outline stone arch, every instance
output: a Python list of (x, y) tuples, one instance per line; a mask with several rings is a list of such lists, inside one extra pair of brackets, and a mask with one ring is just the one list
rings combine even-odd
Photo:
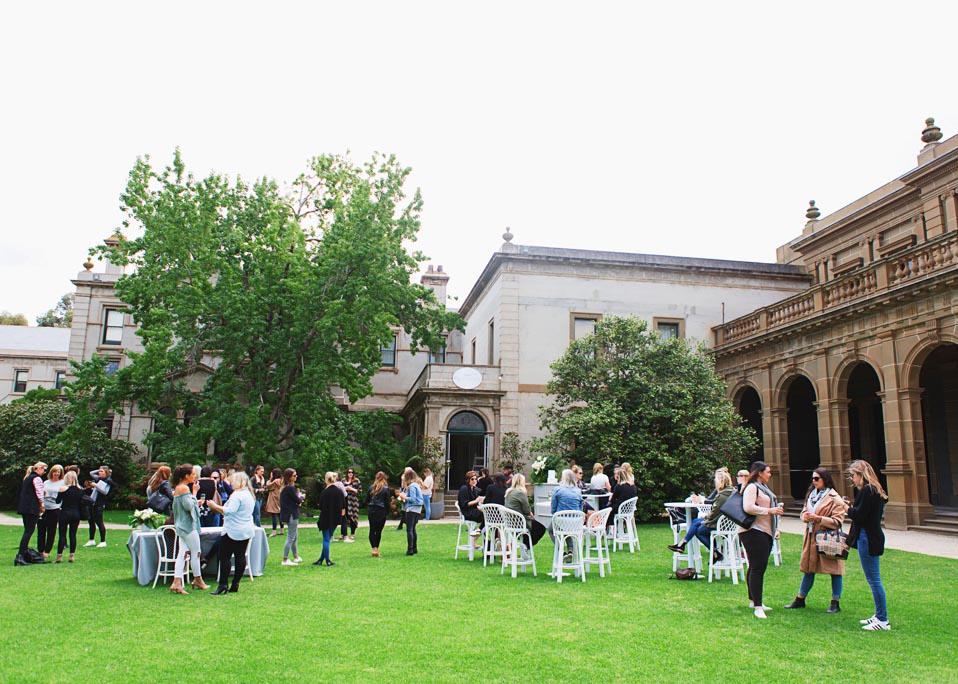
[(465, 481), (465, 473), (489, 464), (491, 435), (493, 423), (490, 416), (478, 407), (457, 407), (444, 418), (443, 425), (446, 443), (447, 473), (447, 485), (450, 490), (457, 490)]
[(921, 421), (920, 435), (923, 442), (928, 476), (928, 494), (930, 503), (938, 509), (958, 510), (958, 415), (958, 344), (948, 340), (940, 340), (934, 346), (925, 348), (925, 353), (916, 356), (916, 362)]
[(901, 384), (904, 389), (916, 389), (920, 387), (919, 381), (923, 364), (929, 355), (937, 348), (945, 344), (953, 344), (958, 345), (958, 336), (950, 333), (940, 333), (923, 338), (910, 349), (901, 363)]
[(788, 471), (787, 489), (783, 491), (796, 499), (803, 499), (813, 470), (821, 464), (819, 437), (818, 394), (814, 379), (804, 370), (796, 369), (782, 377), (777, 385), (779, 405), (784, 411), (779, 412), (780, 418), (785, 435), (783, 446), (787, 445), (781, 468)]
[(880, 387), (879, 392), (885, 392), (886, 383), (881, 365), (877, 360), (866, 354), (858, 353), (844, 357), (836, 368), (830, 380), (832, 384), (830, 396), (835, 397), (846, 397), (848, 381), (851, 374), (859, 364), (867, 364), (875, 373), (878, 379)]
[(748, 381), (742, 381), (736, 385), (732, 395), (732, 404), (746, 426), (753, 429), (758, 440), (758, 445), (748, 456), (747, 462), (765, 461), (764, 446), (763, 405), (760, 391), (754, 384)]
[(884, 387), (882, 374), (876, 364), (862, 357), (855, 357), (840, 365), (834, 382), (840, 402), (837, 415), (843, 448), (838, 467), (843, 468), (853, 460), (862, 459), (868, 461), (878, 473), (883, 485), (888, 488), (884, 470), (887, 462), (884, 422)]

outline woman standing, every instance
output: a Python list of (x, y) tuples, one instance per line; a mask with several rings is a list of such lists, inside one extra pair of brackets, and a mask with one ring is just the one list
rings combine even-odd
[(147, 487), (147, 505), (154, 510), (168, 516), (172, 513), (173, 491), (169, 481), (171, 476), (171, 469), (165, 465), (159, 467), (150, 480)]
[[(283, 534), (283, 524), (281, 520), (281, 514), (280, 497), (282, 489), (284, 485), (282, 471), (278, 468), (274, 468), (271, 473), (270, 479), (266, 484), (267, 498), (265, 508), (265, 512), (271, 516), (272, 522), (272, 530), (269, 536), (274, 537), (278, 534)], [(279, 525), (279, 532), (277, 532), (277, 525)]]
[(847, 506), (835, 490), (833, 478), (827, 469), (820, 467), (813, 471), (811, 486), (808, 491), (800, 519), (806, 523), (800, 565), (800, 569), (804, 574), (799, 591), (795, 599), (784, 607), (788, 609), (806, 608), (805, 599), (814, 584), (816, 574), (830, 574), (832, 592), (830, 605), (826, 613), (840, 613), (840, 601), (845, 568), (843, 559), (825, 557), (818, 550), (815, 535), (825, 530), (841, 530)]
[(197, 589), (204, 590), (209, 588), (202, 579), (201, 570), (201, 551), (200, 536), (201, 522), (199, 508), (195, 495), (199, 490), (196, 474), (191, 464), (181, 464), (172, 471), (174, 529), (179, 541), (179, 548), (174, 567), (174, 579), (170, 588), (171, 593), (187, 594), (183, 586), (186, 552), (190, 553), (191, 568), (194, 576), (192, 586)]
[(200, 523), (202, 527), (213, 527), (218, 526), (218, 516), (209, 504), (215, 503), (215, 499), (218, 495), (217, 482), (219, 475), (217, 471), (214, 478), (214, 470), (209, 465), (201, 467), (200, 476), (196, 481), (197, 487), (197, 497), (200, 503)]
[(423, 469), (422, 491), (424, 502), (425, 520), (431, 520), (431, 499), (433, 495), (434, 481), (432, 472), (428, 467)]
[[(115, 486), (111, 478), (112, 470), (107, 466), (102, 466), (96, 471), (90, 472), (94, 482), (92, 495), (93, 503), (90, 514), (89, 525), (90, 540), (84, 545), (88, 547), (93, 546), (100, 548), (106, 548), (106, 529), (103, 519), (103, 513), (113, 493)], [(95, 534), (98, 529), (101, 541), (98, 545), (95, 541)]]
[(375, 474), (374, 482), (367, 493), (367, 502), (369, 525), (369, 541), (373, 557), (380, 557), (379, 547), (381, 542), (382, 534), (390, 508), (392, 496), (392, 491), (388, 484), (387, 477), (384, 472), (380, 471)]
[(748, 477), (743, 486), (743, 506), (745, 513), (756, 516), (752, 527), (742, 531), (739, 537), (748, 556), (749, 564), (746, 578), (750, 602), (749, 607), (754, 608), (754, 616), (765, 620), (767, 607), (763, 602), (763, 591), (764, 577), (772, 547), (773, 540), (778, 537), (777, 516), (784, 514), (784, 509), (777, 504), (776, 497), (766, 484), (771, 479), (771, 467), (761, 461), (756, 461), (751, 466)]
[(62, 562), (62, 555), (69, 536), (69, 555), (68, 562), (74, 562), (77, 543), (77, 533), (80, 521), (80, 514), (83, 492), (79, 486), (76, 472), (70, 470), (63, 478), (63, 487), (57, 495), (56, 500), (60, 507), (59, 522), (59, 537), (57, 548), (56, 564)]
[(48, 478), (44, 483), (44, 512), (38, 521), (38, 539), (37, 548), (46, 560), (52, 551), (58, 527), (60, 505), (57, 501), (57, 496), (64, 486), (62, 479), (63, 473), (63, 467), (58, 464), (49, 469)]
[[(280, 495), (280, 511), (281, 521), (288, 526), (288, 533), (284, 548), (282, 566), (294, 566), (303, 561), (298, 553), (298, 526), (303, 498), (295, 485), (298, 478), (297, 472), (291, 468), (287, 468), (284, 473), (284, 486)], [(289, 559), (291, 553), (293, 558)]]
[(15, 566), (25, 566), (31, 564), (26, 556), (33, 533), (36, 528), (39, 518), (44, 513), (44, 489), (42, 476), (46, 473), (47, 465), (42, 462), (38, 462), (28, 468), (21, 485), (17, 512), (21, 515), (24, 529), (15, 561)]
[(312, 565), (323, 566), (334, 566), (330, 558), (330, 543), (335, 530), (340, 524), (346, 512), (346, 500), (342, 489), (336, 485), (336, 472), (326, 472), (324, 477), (325, 487), (320, 495), (319, 502), (320, 516), (317, 525), (322, 534), (323, 542), (321, 557)]
[(254, 524), (258, 527), (262, 527), (261, 520), (261, 513), (264, 496), (266, 492), (266, 481), (264, 475), (264, 467), (258, 464), (254, 469), (254, 473), (250, 480), (253, 491), (256, 498), (254, 510)]
[[(211, 595), (221, 595), (227, 592), (237, 593), (240, 581), (247, 568), (246, 553), (249, 542), (255, 531), (253, 520), (253, 513), (255, 498), (246, 473), (238, 470), (231, 477), (230, 489), (231, 494), (226, 502), (221, 506), (213, 502), (209, 504), (212, 509), (223, 516), (223, 530), (219, 548), (219, 562), (218, 585)], [(227, 586), (231, 569), (233, 569), (232, 583)]]
[(407, 556), (418, 554), (418, 545), (417, 524), (424, 505), (419, 477), (412, 468), (407, 468), (403, 476), (403, 483), (405, 487), (405, 492), (399, 496), (404, 501), (404, 517), (407, 535)]
[(849, 471), (854, 485), (857, 490), (854, 503), (847, 513), (852, 522), (847, 541), (850, 547), (857, 549), (865, 578), (871, 589), (875, 606), (875, 615), (862, 621), (864, 631), (878, 631), (891, 629), (887, 614), (886, 597), (880, 574), (880, 557), (884, 551), (885, 538), (881, 526), (883, 510), (888, 497), (871, 465), (862, 459), (851, 462)]
[[(358, 526), (359, 506), (359, 495), (361, 491), (361, 484), (360, 479), (356, 478), (354, 469), (350, 467), (346, 472), (346, 478), (342, 483), (345, 489), (347, 502), (347, 513), (342, 523), (340, 541), (353, 543), (355, 540), (355, 531)], [(347, 526), (350, 532), (347, 538)]]

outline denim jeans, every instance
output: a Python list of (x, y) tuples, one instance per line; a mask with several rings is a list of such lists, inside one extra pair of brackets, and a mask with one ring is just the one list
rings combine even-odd
[(262, 527), (261, 522), (261, 513), (262, 501), (258, 499), (254, 503), (253, 518), (253, 522), (256, 527)]
[[(815, 581), (815, 573), (804, 573), (798, 594), (803, 597), (806, 597), (810, 591)], [(832, 599), (837, 600), (841, 598), (843, 583), (843, 577), (840, 575), (831, 575)]]
[(880, 556), (871, 556), (868, 552), (868, 542), (866, 533), (862, 530), (858, 536), (857, 547), (862, 568), (866, 580), (872, 591), (875, 608), (875, 615), (879, 620), (888, 621), (885, 591), (880, 576)]
[(323, 543), (321, 557), (320, 555), (320, 560), (330, 561), (330, 543), (335, 530), (333, 529), (328, 530), (322, 530)]
[(424, 503), (424, 515), (425, 515), (424, 519), (427, 520), (431, 519), (431, 495), (423, 495)]
[(294, 558), (298, 557), (298, 528), (299, 518), (291, 518), (288, 524), (288, 529), (287, 538), (284, 547), (283, 560), (289, 559), (290, 555)]

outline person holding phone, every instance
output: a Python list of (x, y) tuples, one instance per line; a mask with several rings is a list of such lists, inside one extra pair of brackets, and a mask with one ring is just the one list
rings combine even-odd
[[(111, 478), (112, 470), (107, 466), (101, 466), (99, 469), (90, 473), (94, 484), (91, 496), (93, 500), (90, 512), (89, 525), (89, 541), (83, 546), (90, 547), (104, 548), (107, 546), (106, 539), (106, 529), (103, 518), (103, 513), (115, 489), (115, 485)], [(100, 543), (96, 544), (95, 537), (98, 529), (100, 537)]]
[(298, 553), (298, 525), (303, 497), (295, 485), (299, 475), (295, 469), (287, 468), (284, 472), (284, 486), (280, 495), (281, 521), (287, 525), (288, 532), (286, 541), (284, 545), (282, 565), (287, 566), (295, 566), (303, 560)]
[(775, 495), (767, 485), (772, 473), (770, 466), (762, 461), (756, 461), (751, 465), (748, 476), (743, 486), (743, 507), (745, 512), (756, 517), (752, 527), (739, 533), (739, 538), (748, 555), (749, 563), (746, 579), (749, 597), (749, 607), (754, 609), (755, 618), (766, 619), (768, 607), (763, 604), (763, 591), (764, 577), (774, 538), (778, 538), (778, 517), (784, 513), (784, 508), (778, 504)]
[(407, 468), (402, 479), (406, 489), (400, 496), (404, 503), (404, 516), (406, 525), (407, 541), (407, 556), (418, 554), (418, 544), (417, 525), (424, 503), (418, 474), (412, 468)]

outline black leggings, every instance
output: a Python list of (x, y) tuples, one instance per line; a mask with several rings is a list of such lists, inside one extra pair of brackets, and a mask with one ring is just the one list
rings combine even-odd
[(407, 537), (407, 553), (418, 551), (417, 543), (418, 539), (416, 527), (419, 520), (419, 512), (405, 512), (405, 521)]
[(30, 541), (37, 526), (38, 516), (34, 514), (22, 514), (22, 521), (24, 529), (21, 539), (18, 554), (19, 555), (23, 555), (27, 553)]
[(101, 542), (105, 542), (106, 536), (106, 530), (103, 519), (104, 508), (94, 505), (91, 509), (89, 521), (89, 536), (90, 540), (94, 540), (96, 531), (99, 530), (100, 538)]
[(234, 540), (227, 535), (223, 535), (220, 539), (220, 543), (218, 551), (219, 559), (219, 566), (218, 583), (220, 587), (227, 587), (232, 561), (235, 556), (235, 565), (233, 573), (232, 588), (237, 589), (241, 578), (246, 571), (246, 559), (245, 555), (249, 540)]
[(369, 540), (371, 548), (378, 548), (381, 542), (382, 534), (386, 521), (386, 516), (384, 511), (381, 517), (377, 515), (370, 515), (369, 520)]
[(276, 531), (278, 525), (280, 530), (284, 529), (284, 524), (281, 519), (278, 513), (271, 514), (272, 518), (272, 530)]
[(53, 510), (45, 510), (44, 514), (39, 518), (37, 529), (38, 537), (37, 548), (40, 552), (49, 554), (52, 551), (57, 532), (60, 509)]
[(359, 522), (348, 517), (344, 518), (341, 527), (341, 536), (347, 536), (347, 527), (351, 530), (350, 534), (354, 536)]
[(59, 538), (57, 546), (57, 551), (58, 555), (62, 554), (67, 543), (67, 534), (69, 534), (69, 550), (71, 554), (75, 553), (77, 545), (77, 533), (80, 521), (79, 513), (72, 514), (63, 511), (59, 518)]
[(772, 537), (760, 530), (753, 528), (742, 532), (739, 536), (748, 557), (748, 568), (746, 576), (749, 598), (757, 608), (763, 605), (763, 589), (764, 577), (773, 542)]

